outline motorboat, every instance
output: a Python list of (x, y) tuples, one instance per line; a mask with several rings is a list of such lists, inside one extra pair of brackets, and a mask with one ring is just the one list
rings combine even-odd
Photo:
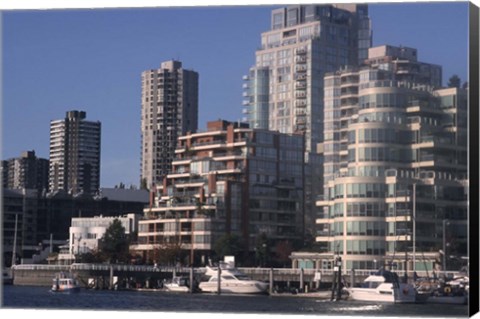
[(398, 303), (416, 303), (416, 291), (413, 285), (406, 283), (400, 283), (398, 275), (389, 271), (381, 270), (376, 273), (369, 276), (365, 279), (361, 287), (354, 287), (346, 288), (349, 295), (349, 299), (361, 301), (385, 302)]
[[(214, 293), (218, 292), (218, 279), (220, 278), (220, 293), (247, 294), (259, 294), (266, 293), (268, 288), (268, 283), (263, 282), (261, 281), (253, 280), (232, 266), (225, 263), (220, 263), (218, 267), (214, 267), (206, 266), (206, 271), (205, 275), (209, 277), (209, 279), (200, 283), (199, 286), (202, 292), (207, 292)], [(220, 268), (220, 277), (219, 275), (219, 267)]]
[(421, 280), (417, 281), (417, 290), (419, 294), (428, 296), (427, 303), (450, 304), (454, 304), (461, 305), (468, 304), (469, 288), (469, 278), (465, 276), (463, 277), (458, 277), (448, 281), (440, 279), (432, 280)]
[(53, 284), (51, 290), (53, 292), (77, 292), (81, 289), (78, 283), (75, 278), (71, 275), (70, 274), (60, 273), (61, 274), (57, 274), (53, 280)]
[(164, 282), (163, 286), (167, 291), (176, 292), (188, 292), (190, 291), (190, 287), (189, 278), (185, 277), (174, 276), (170, 281), (168, 281)]

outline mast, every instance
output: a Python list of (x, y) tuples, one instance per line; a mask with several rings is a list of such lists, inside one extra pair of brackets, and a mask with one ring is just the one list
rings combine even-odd
[(17, 265), (16, 264), (16, 257), (17, 239), (17, 238), (18, 220), (18, 214), (19, 213), (15, 214), (15, 222), (14, 239), (12, 255), (12, 259), (11, 266)]
[(416, 183), (413, 183), (413, 268), (412, 266), (413, 272), (415, 272), (416, 268)]

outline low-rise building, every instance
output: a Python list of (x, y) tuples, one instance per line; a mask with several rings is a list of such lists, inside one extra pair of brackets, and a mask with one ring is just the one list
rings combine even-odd
[(116, 216), (105, 217), (101, 215), (88, 218), (72, 218), (71, 225), (69, 232), (69, 253), (72, 255), (84, 254), (98, 249), (99, 242), (107, 230), (115, 219), (119, 220), (124, 228), (126, 234), (131, 234), (138, 231), (138, 223), (141, 215), (131, 213), (121, 216), (116, 217)]

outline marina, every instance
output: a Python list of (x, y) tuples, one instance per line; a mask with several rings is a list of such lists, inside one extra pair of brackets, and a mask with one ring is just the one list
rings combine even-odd
[(139, 291), (91, 290), (83, 289), (78, 294), (61, 294), (51, 293), (48, 287), (14, 286), (5, 286), (3, 290), (3, 307), (11, 309), (58, 309), (81, 310), (148, 311), (185, 312), (202, 312), (284, 314), (345, 315), (372, 316), (408, 316), (421, 317), (425, 316), (458, 317), (468, 316), (468, 307), (464, 305), (445, 305), (381, 303), (343, 300), (331, 303), (328, 299), (312, 298), (303, 298), (298, 295), (262, 295), (224, 294), (220, 295), (212, 294), (182, 294), (180, 298), (176, 293), (157, 291), (153, 292)]

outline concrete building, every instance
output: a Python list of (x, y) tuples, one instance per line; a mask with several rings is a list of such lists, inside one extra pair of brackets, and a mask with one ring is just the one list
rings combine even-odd
[(50, 128), (50, 157), (49, 180), (49, 187), (50, 191), (63, 190), (72, 194), (84, 193), (89, 194), (93, 194), (98, 191), (100, 184), (100, 156), (101, 134), (101, 122), (86, 121), (86, 112), (82, 111), (68, 111), (64, 119), (51, 121)]
[(205, 260), (210, 256), (218, 239), (225, 234), (233, 234), (239, 236), (245, 245), (244, 250), (253, 254), (259, 236), (263, 233), (273, 242), (288, 241), (292, 242), (301, 240), (303, 231), (303, 189), (304, 173), (303, 166), (304, 143), (303, 136), (249, 128), (246, 123), (234, 123), (220, 120), (208, 123), (208, 131), (179, 137), (175, 160), (172, 165), (172, 170), (156, 188), (155, 199), (150, 207), (145, 209), (146, 219), (139, 222), (139, 231), (137, 251), (142, 252), (146, 259), (154, 259), (155, 248), (171, 244), (180, 244), (182, 249), (186, 251), (197, 252), (192, 258)]
[(119, 220), (125, 229), (125, 234), (131, 234), (138, 231), (138, 224), (141, 214), (134, 214), (132, 213), (120, 216), (111, 216), (107, 217), (101, 216), (72, 218), (71, 222), (71, 226), (69, 230), (69, 251), (72, 257), (78, 254), (82, 254), (97, 250), (100, 240), (115, 219)]
[(2, 162), (3, 172), (3, 187), (10, 189), (36, 189), (41, 192), (44, 191), (48, 191), (48, 181), (49, 161), (46, 159), (36, 157), (35, 151), (26, 151), (21, 153), (20, 157), (16, 158), (12, 158)]
[(347, 4), (298, 5), (272, 10), (271, 29), (261, 34), (261, 48), (256, 51), (256, 62), (244, 80), (244, 112), (251, 127), (274, 130), (283, 133), (298, 133), (305, 134), (306, 150), (307, 178), (305, 187), (306, 219), (307, 230), (312, 234), (315, 217), (315, 197), (322, 192), (322, 156), (317, 151), (317, 144), (323, 142), (323, 83), (325, 73), (335, 71), (344, 65), (356, 65), (367, 57), (367, 51), (371, 44), (371, 29), (367, 5)]
[(178, 137), (197, 130), (198, 122), (198, 73), (193, 71), (184, 69), (181, 62), (172, 60), (162, 63), (159, 69), (143, 71), (142, 76), (142, 95), (141, 132), (142, 136), (141, 180), (142, 185), (150, 189), (153, 184), (161, 183), (164, 176), (171, 171), (171, 163), (175, 156), (175, 150)]
[(324, 154), (324, 196), (316, 202), (323, 211), (317, 217), (317, 242), (323, 249), (325, 257), (318, 265), (326, 265), (333, 254), (342, 256), (345, 268), (370, 269), (385, 265), (408, 271), (440, 269), (444, 266), (438, 259), (440, 249), (450, 255), (466, 255), (467, 213), (468, 205), (466, 196), (468, 188), (467, 167), (467, 95), (465, 90), (454, 88), (441, 88), (441, 66), (418, 62), (416, 49), (402, 47), (380, 46), (369, 50), (369, 57), (363, 67), (347, 67), (325, 76), (325, 109), (324, 142), (322, 146)]

